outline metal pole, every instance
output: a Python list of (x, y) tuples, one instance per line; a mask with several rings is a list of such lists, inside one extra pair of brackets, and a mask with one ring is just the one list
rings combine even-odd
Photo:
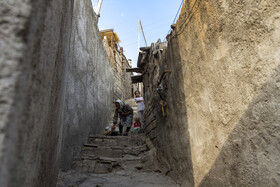
[(147, 44), (146, 40), (143, 29), (142, 25), (140, 20), (139, 19), (139, 23), (141, 27), (142, 32), (146, 46), (147, 48)]
[(139, 19), (138, 28), (138, 53), (140, 50), (140, 21)]
[(102, 3), (103, 0), (99, 0), (98, 2), (97, 11), (96, 13), (98, 17), (100, 16), (100, 12)]

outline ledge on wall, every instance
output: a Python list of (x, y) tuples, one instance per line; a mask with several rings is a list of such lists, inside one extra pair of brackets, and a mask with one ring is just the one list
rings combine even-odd
[(139, 82), (143, 82), (143, 75), (133, 75), (135, 76), (131, 76), (132, 84), (139, 83)]
[(131, 72), (142, 73), (142, 69), (137, 67), (138, 68), (132, 68), (126, 69), (126, 72)]

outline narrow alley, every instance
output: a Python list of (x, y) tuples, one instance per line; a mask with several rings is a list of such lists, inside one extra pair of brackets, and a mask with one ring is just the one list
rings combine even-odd
[(5, 0), (0, 2), (0, 182), (0, 187), (183, 187), (280, 187), (280, 16), (280, 0), (173, 0), (134, 1), (96, 0), (50, 0), (30, 1)]
[[(159, 163), (156, 157), (156, 149), (150, 139), (148, 138), (142, 133), (135, 132), (131, 131), (129, 136), (117, 136), (95, 135), (89, 135), (86, 143), (83, 144), (81, 150), (73, 159), (71, 169), (67, 171), (59, 173), (57, 187), (79, 186), (80, 187), (128, 187), (133, 186), (140, 187), (144, 186), (163, 187), (175, 187), (179, 186), (175, 181), (160, 172)], [(137, 112), (137, 104), (133, 99), (129, 99), (124, 102), (129, 104), (134, 110), (134, 118), (138, 117)]]

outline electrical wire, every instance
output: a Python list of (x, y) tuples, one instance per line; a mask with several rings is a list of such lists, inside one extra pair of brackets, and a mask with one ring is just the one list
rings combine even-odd
[[(133, 39), (133, 41), (136, 37), (137, 39), (137, 37), (136, 33), (133, 33), (133, 36), (128, 37), (121, 40), (123, 44), (124, 40), (125, 42), (130, 41)], [(155, 27), (151, 29), (149, 29), (146, 31), (145, 32), (147, 33), (151, 31), (157, 30), (162, 28), (167, 25), (165, 24), (158, 27)]]
[[(147, 35), (147, 40), (149, 41), (152, 37), (156, 36), (160, 36), (166, 33), (167, 32), (163, 32), (159, 34), (149, 35)], [(127, 47), (137, 44), (137, 42), (133, 42), (129, 43), (126, 45), (124, 46)], [(123, 44), (124, 44), (124, 43), (123, 42)]]
[(199, 7), (201, 0), (200, 1), (196, 0), (194, 3), (194, 4), (189, 12), (189, 14), (183, 22), (179, 27), (179, 28), (176, 33), (174, 33), (176, 34), (170, 37), (172, 38), (179, 35), (183, 33), (184, 30), (189, 23), (194, 14), (195, 10), (194, 12), (194, 9), (197, 3), (197, 8)]
[(182, 1), (179, 8), (173, 21), (172, 24), (174, 24), (181, 9), (184, 2), (184, 0), (182, 0)]
[[(198, 1), (199, 0), (196, 0), (187, 18), (183, 21), (184, 23), (179, 27), (179, 31), (177, 33), (180, 31), (182, 31), (185, 27), (187, 25), (184, 25), (192, 15), (192, 12), (195, 6)], [(182, 0), (182, 1), (175, 16), (171, 25), (175, 23), (177, 19), (184, 2), (184, 0)], [(136, 37), (137, 36), (130, 36), (132, 37), (124, 38), (124, 40), (122, 40), (122, 43), (125, 44), (125, 42), (130, 41), (132, 40), (126, 40), (128, 39)], [(158, 35), (160, 36), (161, 35), (165, 33), (161, 33), (161, 34), (152, 35), (152, 36), (147, 35), (147, 39), (151, 38)], [(130, 43), (124, 46), (127, 47), (137, 44), (137, 42), (134, 42)], [(155, 30), (160, 28), (162, 27), (160, 27), (155, 27), (151, 29), (146, 30), (149, 31)], [(167, 34), (168, 35), (170, 33), (171, 29), (171, 27)], [(163, 41), (166, 41), (166, 39), (165, 37)], [(150, 23), (149, 25), (151, 25)]]
[[(177, 12), (173, 21), (171, 25), (174, 24), (181, 9), (184, 2), (184, 0), (182, 0), (182, 1)], [(165, 35), (168, 35), (170, 33), (171, 29), (172, 28), (170, 28), (167, 34)], [(165, 37), (164, 42), (166, 39)]]
[[(162, 23), (164, 22), (158, 22), (162, 24), (160, 24), (152, 25), (155, 27), (146, 27), (145, 25), (145, 28), (149, 28), (144, 30), (146, 31), (144, 32), (148, 32), (151, 31), (156, 30), (163, 27), (167, 25), (168, 21), (164, 20), (165, 21), (163, 25)], [(132, 30), (129, 32), (127, 32), (121, 35), (127, 36), (124, 38), (122, 38), (122, 42), (123, 40), (127, 41), (129, 39), (134, 38), (136, 34), (132, 32), (136, 30)], [(150, 23), (149, 25), (151, 25)], [(144, 25), (142, 26), (144, 27)]]
[[(147, 24), (148, 25), (143, 24), (143, 27), (146, 28), (150, 28), (151, 24), (153, 26), (162, 25), (163, 22), (165, 25), (170, 21), (166, 19), (170, 17), (163, 17), (165, 18), (160, 18), (162, 19), (161, 21), (157, 21)], [(119, 27), (117, 28), (124, 28), (122, 27), (127, 26), (127, 21), (125, 21), (118, 23), (114, 23), (111, 27), (115, 28)], [(127, 30), (125, 33), (122, 34), (126, 36), (130, 36), (132, 35), (130, 33), (136, 30), (134, 28), (132, 29)]]

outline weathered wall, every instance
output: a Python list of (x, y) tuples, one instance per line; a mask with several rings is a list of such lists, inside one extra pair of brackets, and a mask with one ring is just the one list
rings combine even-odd
[[(56, 1), (52, 0), (28, 1), (19, 2), (12, 0), (8, 0), (0, 3), (0, 83), (0, 166), (0, 186), (55, 186), (58, 171), (62, 138), (63, 140), (63, 150), (69, 153), (63, 153), (63, 160), (68, 154), (72, 155), (73, 151), (86, 139), (89, 132), (98, 132), (105, 121), (110, 105), (112, 75), (105, 51), (102, 47), (102, 42), (97, 31), (94, 17), (89, 0), (79, 1), (66, 0)], [(75, 10), (80, 9), (81, 13), (75, 12), (72, 22), (73, 8), (75, 3)], [(73, 137), (77, 142), (73, 144)], [(71, 139), (67, 138), (72, 135)], [(74, 146), (70, 148), (66, 146)]]
[(188, 124), (191, 143), (191, 151), (195, 182), (195, 186), (224, 186), (228, 185), (239, 186), (280, 186), (279, 172), (280, 162), (279, 132), (280, 128), (279, 103), (280, 99), (278, 82), (279, 76), (280, 39), (279, 35), (280, 27), (280, 2), (271, 0), (267, 1), (203, 1), (187, 0), (184, 5), (176, 28), (179, 36), (179, 46), (183, 64), (184, 90), (186, 97), (186, 105), (188, 117)]
[(62, 151), (61, 168), (64, 170), (71, 168), (71, 160), (74, 154), (80, 150), (80, 146), (84, 143), (89, 133), (96, 134), (102, 132), (107, 124), (110, 114), (110, 110), (113, 100), (113, 75), (106, 52), (97, 27), (97, 21), (92, 8), (91, 2), (88, 0), (75, 0), (74, 5), (72, 27), (72, 34), (69, 54), (69, 66), (67, 80), (67, 85), (65, 98), (64, 123), (63, 146)]
[[(162, 51), (160, 47), (156, 50), (160, 45), (156, 45), (152, 44), (150, 50), (146, 51), (148, 55), (144, 62), (145, 63), (143, 75), (144, 92), (145, 108), (144, 118), (145, 117), (143, 130), (148, 137), (150, 138), (157, 149), (157, 157), (160, 165), (159, 169), (174, 179), (183, 186), (193, 186), (193, 173), (192, 168), (190, 142), (188, 132), (188, 125), (185, 101), (185, 96), (183, 90), (183, 81), (181, 60), (178, 48), (178, 42), (176, 38), (175, 40), (169, 42), (167, 51), (164, 47)], [(161, 102), (163, 102), (164, 108), (164, 113), (163, 115)], [(157, 88), (163, 88), (158, 93), (156, 90)]]
[(1, 112), (1, 141), (1, 167), (0, 180), (1, 186), (55, 186), (59, 162), (57, 152), (60, 140), (61, 126), (59, 123), (59, 114), (61, 113), (62, 105), (61, 95), (63, 92), (62, 83), (70, 36), (72, 7), (72, 1), (65, 0), (61, 1), (19, 1), (8, 0), (1, 3), (1, 18), (0, 29), (1, 51), (1, 87), (5, 90), (0, 92), (1, 98), (1, 110), (3, 104), (5, 109), (4, 116)]
[[(162, 163), (166, 162), (165, 167), (170, 170), (169, 174), (183, 184), (186, 182), (195, 186), (280, 186), (279, 170), (280, 166), (280, 125), (280, 89), (279, 85), (280, 45), (280, 2), (271, 0), (249, 1), (227, 1), (185, 0), (176, 28), (169, 37), (165, 63), (159, 63), (159, 78), (165, 69), (170, 69), (171, 73), (163, 79), (164, 89), (163, 93), (166, 103), (166, 118), (162, 118), (158, 95), (153, 88), (148, 88), (158, 83), (151, 84), (153, 67), (147, 64), (144, 78), (146, 102), (152, 101), (148, 105), (154, 104), (154, 109), (147, 108), (146, 114), (145, 131), (159, 149), (158, 158)], [(149, 63), (154, 61), (149, 59)]]
[[(279, 104), (280, 98), (277, 82), (279, 78), (280, 40), (279, 34), (280, 28), (280, 2), (271, 0), (267, 1), (196, 1), (192, 0), (185, 2), (176, 30), (179, 34), (179, 45), (182, 58), (184, 82), (184, 91), (186, 95), (186, 104), (188, 119), (195, 184), (203, 186), (223, 186), (227, 185), (240, 186), (280, 186), (279, 172), (280, 162), (279, 156), (280, 152), (279, 142), (280, 138), (279, 132), (280, 128)], [(192, 7), (192, 19), (186, 20), (189, 11)]]
[[(118, 99), (124, 100), (128, 99), (132, 97), (131, 92), (132, 84), (131, 79), (132, 73), (126, 72), (126, 68), (127, 69), (131, 68), (131, 66), (121, 50), (121, 51), (115, 47), (119, 44), (111, 41), (108, 41), (105, 37), (103, 40), (106, 51), (109, 58), (110, 64), (113, 70), (114, 78), (113, 95), (113, 99), (114, 101)], [(110, 45), (108, 44), (111, 43)]]
[(124, 92), (124, 100), (125, 100), (129, 99), (133, 97), (132, 92), (132, 85), (131, 76), (134, 74), (130, 72), (126, 72), (126, 69), (128, 69), (132, 67), (130, 63), (128, 61), (124, 55), (123, 57), (123, 71), (122, 69), (123, 73), (123, 86), (125, 91)]

